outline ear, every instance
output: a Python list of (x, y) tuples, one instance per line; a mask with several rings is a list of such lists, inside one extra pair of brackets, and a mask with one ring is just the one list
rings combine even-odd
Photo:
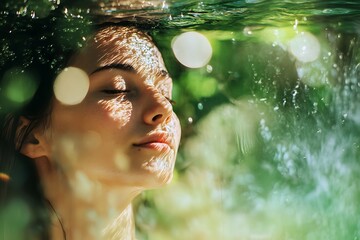
[[(47, 145), (47, 141), (45, 141), (45, 139), (43, 131), (42, 131), (37, 128), (35, 128), (26, 136), (20, 149), (20, 153), (32, 159), (34, 159), (39, 158), (44, 156), (48, 156)], [(17, 138), (19, 139), (24, 133), (29, 126), (31, 122), (27, 119), (24, 117), (20, 117), (20, 123), (17, 130)]]

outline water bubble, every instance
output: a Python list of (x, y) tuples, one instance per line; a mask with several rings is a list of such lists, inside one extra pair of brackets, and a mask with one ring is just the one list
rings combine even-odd
[(210, 61), (212, 54), (212, 48), (207, 38), (203, 35), (197, 32), (187, 32), (181, 34), (173, 39), (172, 44), (172, 49), (177, 60), (182, 64), (187, 67), (192, 68), (199, 68), (204, 66)]
[(299, 61), (304, 62), (310, 62), (314, 61), (319, 57), (320, 51), (320, 44), (318, 40), (315, 36), (308, 32), (301, 32), (301, 33), (291, 40), (289, 44), (289, 49), (290, 51)]
[(193, 122), (193, 118), (192, 117), (188, 117), (188, 119), (187, 119), (189, 124), (192, 124)]
[(202, 103), (198, 103), (197, 107), (198, 107), (199, 110), (203, 110), (203, 104)]
[(86, 73), (82, 70), (78, 68), (73, 67), (69, 67), (64, 69), (58, 76), (55, 81), (54, 86), (54, 92), (55, 96), (58, 100), (64, 104), (69, 105), (73, 105), (78, 104), (83, 101), (87, 94), (89, 87), (89, 79)]

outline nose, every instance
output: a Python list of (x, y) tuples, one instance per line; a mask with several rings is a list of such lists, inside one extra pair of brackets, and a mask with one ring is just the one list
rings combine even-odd
[(144, 110), (143, 117), (144, 122), (149, 125), (157, 125), (162, 123), (166, 123), (170, 121), (173, 110), (172, 106), (168, 99), (161, 94), (162, 93), (155, 92), (151, 94), (149, 94), (149, 98), (147, 100), (146, 106)]

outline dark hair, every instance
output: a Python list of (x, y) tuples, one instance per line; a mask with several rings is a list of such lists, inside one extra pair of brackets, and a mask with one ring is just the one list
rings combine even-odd
[[(104, 21), (100, 24), (95, 24), (92, 20), (82, 16), (65, 12), (60, 8), (56, 11), (52, 11), (44, 18), (32, 18), (31, 16), (7, 13), (0, 14), (0, 47), (2, 47), (2, 53), (0, 57), (0, 208), (0, 232), (9, 231), (18, 232), (13, 236), (29, 239), (50, 239), (49, 227), (51, 223), (50, 214), (55, 211), (45, 197), (34, 161), (21, 154), (20, 149), (34, 128), (45, 126), (49, 123), (53, 94), (53, 83), (60, 71), (65, 68), (71, 56), (84, 45), (87, 39), (95, 30), (113, 25), (132, 26), (142, 30), (152, 28), (154, 24), (141, 21), (123, 21), (116, 23)], [(29, 125), (20, 128), (23, 117), (30, 121)], [(26, 217), (18, 211), (28, 212)], [(8, 219), (18, 214), (19, 218)], [(28, 217), (25, 222), (20, 219)]]
[[(2, 53), (0, 57), (0, 184), (0, 233), (5, 234), (5, 230), (11, 236), (29, 239), (50, 239), (49, 227), (51, 207), (44, 196), (34, 161), (20, 154), (19, 150), (29, 134), (35, 128), (47, 124), (50, 112), (53, 95), (53, 83), (57, 75), (66, 65), (69, 58), (85, 41), (90, 31), (91, 22), (83, 18), (72, 19), (53, 13), (45, 18), (38, 19), (9, 13), (0, 15), (0, 45)], [(29, 125), (19, 130), (23, 116), (30, 121)]]

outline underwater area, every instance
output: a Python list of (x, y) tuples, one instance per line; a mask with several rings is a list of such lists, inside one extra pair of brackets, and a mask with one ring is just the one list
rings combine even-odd
[[(14, 43), (26, 48), (26, 36), (16, 39), (10, 37), (12, 29), (32, 28), (27, 19), (44, 20), (56, 10), (62, 21), (51, 19), (56, 33), (50, 36), (58, 39), (64, 44), (81, 44), (83, 22), (91, 21), (135, 22), (149, 31), (163, 55), (166, 66), (174, 81), (173, 98), (176, 103), (174, 107), (182, 126), (182, 138), (172, 182), (164, 188), (143, 193), (134, 204), (138, 240), (213, 240), (217, 239), (274, 240), (319, 240), (360, 239), (360, 28), (360, 1), (284, 0), (205, 0), (80, 1), (44, 0), (28, 1), (0, 0), (0, 63), (12, 57), (7, 46)], [(0, 99), (0, 109), (15, 107), (28, 99), (37, 87), (29, 83), (24, 89), (16, 85), (0, 86), (8, 92), (9, 99)], [(67, 31), (72, 32), (79, 32), (79, 42), (67, 39)], [(36, 50), (29, 48), (24, 57), (35, 58)], [(56, 28), (64, 31), (58, 35)]]

